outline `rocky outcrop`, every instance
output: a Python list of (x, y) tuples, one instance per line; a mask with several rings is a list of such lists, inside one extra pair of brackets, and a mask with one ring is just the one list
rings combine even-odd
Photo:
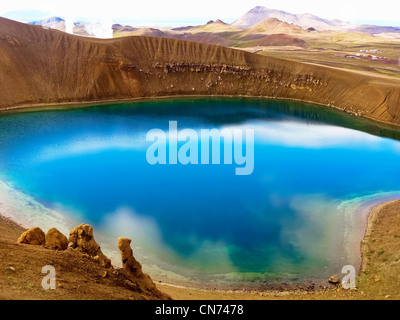
[[(143, 273), (141, 264), (134, 258), (130, 239), (124, 238), (118, 238), (118, 246), (121, 251), (121, 256), (123, 263), (123, 268), (116, 268), (111, 265), (111, 261), (102, 252), (99, 245), (94, 239), (93, 227), (83, 223), (70, 231), (68, 238), (55, 228), (50, 228), (46, 234), (39, 228), (32, 228), (24, 232), (18, 239), (18, 243), (41, 245), (49, 249), (60, 249), (56, 254), (48, 250), (33, 247), (29, 250), (23, 247), (23, 251), (35, 255), (35, 263), (41, 266), (51, 260), (51, 265), (59, 268), (69, 275), (64, 274), (57, 288), (59, 292), (73, 288), (73, 293), (82, 292), (78, 299), (85, 298), (89, 291), (89, 296), (99, 299), (108, 298), (111, 292), (111, 299), (125, 299), (153, 300), (157, 299), (170, 300), (169, 296), (160, 291), (149, 276)], [(13, 266), (8, 266), (6, 270), (7, 275), (13, 275), (19, 270)], [(80, 291), (79, 286), (76, 286), (78, 279), (85, 279), (85, 289)], [(99, 293), (92, 288), (99, 288)], [(122, 294), (115, 296), (116, 291)], [(40, 256), (41, 261), (36, 260)], [(92, 289), (87, 289), (88, 285)]]
[(136, 275), (141, 275), (142, 273), (142, 267), (140, 263), (134, 258), (133, 254), (133, 250), (132, 250), (130, 245), (131, 243), (131, 239), (127, 238), (120, 237), (117, 241), (118, 247), (121, 253), (121, 258), (123, 265), (123, 267), (132, 270), (132, 272)]
[(142, 267), (140, 263), (135, 259), (133, 255), (133, 251), (131, 247), (131, 239), (120, 237), (117, 242), (119, 250), (120, 250), (123, 267), (120, 271), (122, 275), (126, 277), (125, 285), (133, 289), (137, 290), (142, 291), (147, 294), (151, 292), (155, 293), (162, 294), (156, 287), (150, 276), (142, 272)]
[(50, 249), (59, 250), (63, 250), (67, 249), (68, 245), (68, 238), (57, 229), (56, 228), (52, 228), (50, 229), (49, 229), (45, 236), (45, 247)]
[(26, 231), (19, 237), (17, 241), (18, 243), (34, 245), (44, 245), (45, 243), (45, 234), (41, 229), (37, 227), (33, 227)]
[[(311, 92), (320, 88), (321, 87), (326, 87), (327, 83), (322, 81), (322, 79), (310, 74), (293, 74), (293, 75), (282, 72), (278, 72), (273, 69), (257, 69), (246, 66), (219, 64), (207, 64), (193, 63), (175, 62), (162, 64), (157, 62), (152, 66), (157, 69), (162, 69), (165, 74), (174, 73), (183, 73), (187, 72), (196, 73), (204, 73), (213, 75), (233, 75), (242, 79), (249, 78), (255, 81), (261, 81), (266, 84), (278, 85), (280, 87), (294, 89), (294, 90), (301, 89), (301, 90), (305, 89)], [(206, 82), (206, 86), (209, 90), (212, 85), (220, 85), (222, 80), (221, 76), (217, 76), (216, 81), (210, 82)]]
[(111, 265), (111, 260), (105, 256), (102, 252), (100, 247), (94, 239), (93, 231), (93, 227), (89, 225), (83, 223), (70, 231), (69, 236), (69, 243), (72, 243), (71, 247), (77, 248), (75, 249), (90, 256), (95, 258), (100, 261), (103, 266), (110, 267)]
[(93, 258), (101, 263), (105, 267), (111, 267), (111, 260), (102, 253), (100, 246), (94, 239), (93, 230), (92, 226), (83, 223), (69, 232), (69, 239), (58, 230), (54, 228), (49, 229), (46, 235), (39, 227), (32, 228), (24, 232), (17, 241), (19, 243), (35, 245), (44, 245), (46, 248), (56, 250), (65, 250), (68, 248), (79, 251), (84, 254)]
[(193, 72), (209, 72), (227, 74), (234, 74), (251, 75), (251, 68), (246, 66), (242, 66), (222, 64), (208, 64), (194, 63), (174, 62), (161, 64), (157, 61), (154, 65), (154, 68), (163, 68), (164, 73), (175, 72), (184, 72), (188, 71)]

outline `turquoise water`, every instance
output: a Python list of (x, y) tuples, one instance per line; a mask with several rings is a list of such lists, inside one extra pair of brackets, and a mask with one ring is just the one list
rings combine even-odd
[[(116, 236), (132, 237), (135, 254), (152, 275), (185, 281), (247, 282), (258, 281), (278, 281), (325, 278), (340, 271), (342, 266), (357, 263), (359, 252), (350, 248), (349, 230), (355, 228), (353, 215), (359, 214), (343, 205), (357, 198), (369, 199), (378, 194), (400, 190), (400, 155), (399, 132), (389, 127), (379, 127), (373, 122), (359, 119), (330, 109), (292, 102), (260, 100), (220, 99), (183, 99), (170, 101), (149, 101), (64, 110), (31, 112), (0, 116), (0, 179), (49, 207), (59, 210), (77, 221), (92, 224), (101, 239), (110, 239), (110, 251), (115, 249)], [(254, 172), (247, 176), (235, 176), (236, 164), (204, 165), (150, 165), (146, 160), (146, 151), (151, 143), (146, 141), (146, 133), (155, 127), (167, 131), (170, 120), (178, 121), (178, 129), (248, 128), (255, 129)]]

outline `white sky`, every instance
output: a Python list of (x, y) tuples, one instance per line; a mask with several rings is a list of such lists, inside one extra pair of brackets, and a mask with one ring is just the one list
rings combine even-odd
[(381, 0), (377, 1), (365, 0), (336, 0), (332, 1), (310, 0), (201, 0), (194, 1), (186, 0), (118, 0), (114, 1), (90, 0), (70, 0), (66, 1), (48, 0), (13, 0), (11, 1), (2, 1), (0, 8), (0, 15), (7, 16), (6, 12), (21, 10), (31, 10), (42, 11), (57, 16), (92, 20), (97, 19), (104, 20), (138, 22), (175, 22), (175, 24), (191, 22), (197, 22), (204, 23), (211, 19), (221, 19), (229, 23), (245, 13), (252, 8), (258, 5), (274, 9), (278, 9), (293, 13), (311, 13), (327, 19), (339, 19), (354, 22), (373, 22), (383, 24), (387, 20), (388, 24), (400, 26), (400, 0)]

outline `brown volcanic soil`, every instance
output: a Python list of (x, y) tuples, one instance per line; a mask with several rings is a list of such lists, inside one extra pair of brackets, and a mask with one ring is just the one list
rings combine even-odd
[[(159, 283), (156, 287), (166, 294), (155, 291), (149, 291), (144, 284), (139, 283), (137, 288), (133, 289), (126, 284), (123, 274), (114, 269), (105, 269), (92, 259), (73, 250), (57, 251), (46, 249), (40, 246), (17, 244), (17, 239), (25, 229), (0, 215), (0, 299), (103, 299), (168, 299), (168, 298), (188, 300), (192, 299), (213, 300), (320, 300), (335, 299), (339, 300), (356, 299), (400, 299), (400, 276), (400, 225), (399, 220), (400, 200), (380, 204), (372, 210), (368, 222), (368, 227), (365, 238), (362, 244), (363, 264), (361, 273), (356, 279), (357, 290), (345, 290), (340, 287), (333, 286), (321, 291), (293, 290), (259, 292), (239, 291), (221, 291), (205, 290), (177, 287)], [(40, 272), (45, 265), (53, 265), (56, 269), (57, 290), (45, 290), (40, 286), (44, 275)], [(107, 276), (103, 277), (106, 270)]]
[[(144, 300), (171, 299), (166, 295), (153, 288), (149, 288), (146, 280), (127, 278), (122, 269), (105, 268), (88, 256), (73, 250), (58, 251), (46, 249), (42, 246), (37, 246), (17, 243), (18, 237), (26, 230), (22, 227), (0, 215), (0, 300), (11, 299), (25, 299), (34, 300), (38, 299), (51, 300), (119, 300), (123, 299)], [(41, 285), (42, 280), (45, 275), (40, 272), (45, 265), (54, 265), (56, 272), (56, 290), (44, 290)]]
[(258, 55), (219, 46), (188, 42), (180, 40), (145, 37), (128, 37), (116, 39), (102, 40), (70, 35), (56, 30), (47, 30), (37, 26), (28, 25), (5, 19), (0, 17), (0, 109), (27, 105), (83, 102), (179, 95), (211, 95), (258, 96), (297, 99), (340, 108), (354, 114), (361, 115), (382, 121), (400, 124), (400, 80), (368, 75), (326, 67)]
[(303, 40), (294, 36), (286, 34), (272, 34), (264, 37), (260, 39), (256, 42), (257, 45), (262, 46), (293, 46), (305, 48), (308, 46), (306, 42), (306, 41)]

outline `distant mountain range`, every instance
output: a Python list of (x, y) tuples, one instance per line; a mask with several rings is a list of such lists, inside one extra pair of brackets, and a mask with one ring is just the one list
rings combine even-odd
[(232, 25), (239, 26), (243, 28), (248, 28), (267, 18), (275, 18), (287, 23), (296, 25), (306, 29), (309, 28), (313, 28), (317, 30), (329, 30), (348, 29), (356, 27), (349, 23), (338, 20), (334, 20), (330, 21), (311, 14), (294, 14), (279, 10), (265, 8), (267, 7), (257, 6), (249, 11), (245, 14), (232, 23)]
[[(40, 25), (44, 27), (45, 28), (49, 28), (59, 30), (65, 32), (66, 32), (66, 25), (65, 20), (59, 17), (50, 17), (40, 20), (36, 21), (28, 22), (28, 24), (35, 25)], [(93, 29), (95, 25), (89, 23), (79, 22), (74, 22), (73, 29), (73, 33), (77, 35), (93, 37), (95, 36)]]
[(65, 20), (59, 17), (51, 17), (36, 21), (30, 22), (27, 24), (36, 25), (41, 25), (43, 26), (52, 25), (56, 23), (63, 22), (65, 22)]
[(63, 31), (65, 31), (65, 20), (59, 17), (51, 17), (40, 20), (30, 22), (27, 24), (36, 25), (42, 25), (40, 26), (56, 29)]
[[(268, 18), (274, 18), (291, 25), (294, 25), (306, 29), (325, 31), (363, 32), (372, 34), (389, 33), (400, 33), (400, 27), (368, 25), (357, 25), (339, 20), (327, 20), (311, 14), (294, 14), (279, 10), (271, 9), (261, 6), (257, 6), (240, 17), (231, 24), (226, 23), (220, 20), (210, 21), (206, 24), (201, 26), (184, 26), (172, 29), (175, 31), (184, 31), (189, 32), (201, 27), (203, 32), (222, 32), (237, 31), (241, 29), (247, 29)], [(37, 21), (29, 22), (29, 24), (38, 25), (65, 31), (65, 22), (62, 18), (56, 17), (52, 17)], [(76, 30), (77, 34), (90, 35), (90, 32), (85, 31), (85, 23), (75, 23)], [(136, 30), (141, 29), (128, 26), (124, 26), (125, 30), (132, 29)], [(121, 31), (121, 25), (116, 24), (114, 29)], [(156, 29), (151, 29), (154, 34)], [(138, 32), (141, 34), (144, 32)]]
[[(400, 33), (400, 27), (381, 26), (371, 25), (360, 25), (362, 26), (357, 26), (355, 29), (355, 31), (359, 32), (363, 32), (373, 34), (392, 33)], [(352, 31), (354, 30), (350, 30), (348, 31)]]
[[(300, 48), (307, 48), (312, 38), (324, 33), (326, 37), (330, 37), (334, 34), (339, 33), (347, 34), (346, 38), (352, 38), (361, 33), (364, 39), (374, 40), (375, 35), (388, 39), (400, 39), (400, 28), (390, 26), (386, 27), (373, 25), (356, 25), (339, 20), (327, 20), (311, 14), (294, 14), (283, 11), (257, 6), (246, 13), (231, 24), (226, 23), (220, 20), (211, 20), (203, 25), (161, 29), (146, 27), (141, 27), (117, 24), (112, 25), (112, 37), (137, 36), (150, 36), (164, 38), (170, 38), (232, 47), (253, 48), (259, 46), (288, 46)], [(31, 22), (30, 24), (66, 31), (65, 21), (59, 17), (53, 17)], [(100, 26), (81, 22), (74, 22), (73, 33), (82, 36), (96, 36), (95, 28)]]
[(267, 18), (260, 21), (254, 25), (246, 29), (241, 33), (246, 34), (276, 34), (280, 33), (291, 34), (301, 34), (307, 32), (303, 28), (297, 25), (288, 23), (280, 20), (276, 18)]

